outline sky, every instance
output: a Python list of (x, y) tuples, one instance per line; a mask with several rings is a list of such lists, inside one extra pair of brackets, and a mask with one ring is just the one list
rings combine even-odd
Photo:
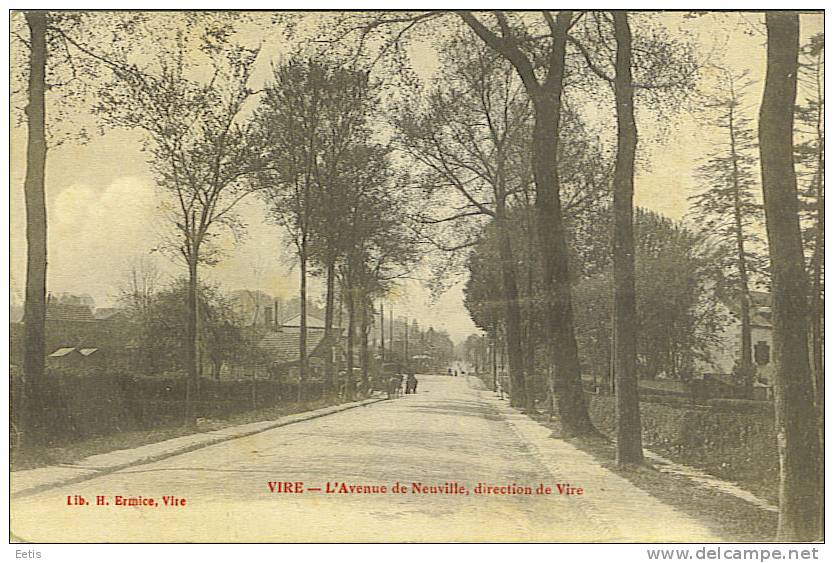
[[(58, 293), (90, 294), (99, 306), (112, 306), (130, 263), (149, 254), (167, 228), (156, 209), (160, 198), (141, 149), (142, 134), (121, 130), (111, 130), (85, 144), (66, 143), (50, 149), (47, 162), (48, 257), (48, 291)], [(653, 163), (640, 169), (635, 180), (635, 203), (679, 220), (687, 212), (687, 198), (697, 187), (692, 171), (704, 155), (716, 133), (696, 110), (689, 108), (667, 123), (658, 123), (654, 116), (643, 111), (637, 113), (641, 137), (641, 161)], [(238, 212), (247, 224), (247, 235), (217, 266), (202, 269), (206, 278), (228, 289), (257, 289), (283, 297), (293, 296), (298, 286), (298, 273), (281, 230), (266, 220), (261, 203), (255, 197), (243, 202)], [(682, 28), (698, 42), (703, 57), (737, 70), (748, 70), (756, 83), (751, 92), (751, 107), (758, 106), (765, 64), (764, 29), (757, 14), (724, 14), (683, 20), (680, 14), (663, 15), (662, 20), (673, 33)], [(417, 319), (421, 326), (447, 330), (457, 342), (476, 330), (462, 303), (462, 276), (436, 301), (418, 281), (408, 281), (385, 305), (394, 308), (395, 314)], [(25, 219), (23, 199), (26, 127), (13, 127), (11, 134), (11, 191), (10, 214), (11, 248), (11, 302), (22, 302), (25, 273)], [(411, 50), (417, 74), (429, 81), (436, 66), (433, 49), (419, 43)], [(261, 81), (269, 71), (270, 62), (279, 59), (285, 48), (277, 38), (266, 36), (258, 64)], [(152, 256), (161, 271), (169, 277), (181, 274), (182, 266), (155, 252)], [(822, 16), (802, 16), (801, 24), (803, 39), (822, 29)], [(82, 109), (73, 116), (72, 124), (91, 126), (95, 121)], [(313, 279), (311, 293), (322, 292), (321, 284)]]

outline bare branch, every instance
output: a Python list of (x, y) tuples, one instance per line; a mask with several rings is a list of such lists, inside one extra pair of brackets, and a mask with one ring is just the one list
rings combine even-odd
[[(487, 28), (469, 11), (462, 10), (456, 12), (470, 28), (485, 42), (493, 49), (506, 57), (516, 69), (529, 92), (537, 92), (540, 86), (535, 76), (533, 65), (527, 56), (513, 43), (507, 37), (501, 38)], [(499, 17), (499, 25), (503, 20)]]

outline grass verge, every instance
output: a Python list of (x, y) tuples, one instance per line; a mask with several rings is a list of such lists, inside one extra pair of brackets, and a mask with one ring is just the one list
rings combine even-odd
[[(698, 486), (689, 478), (660, 472), (649, 465), (639, 467), (621, 468), (616, 463), (615, 443), (606, 438), (568, 438), (568, 442), (594, 457), (600, 465), (621, 476), (642, 490), (701, 522), (717, 535), (732, 543), (759, 542), (771, 542), (775, 536), (777, 521), (777, 514), (757, 507), (739, 498), (716, 490)], [(556, 437), (560, 436), (561, 428), (557, 420), (551, 421), (547, 415), (533, 415), (534, 419), (551, 429)]]
[(221, 420), (198, 419), (197, 429), (180, 426), (170, 426), (146, 430), (128, 431), (100, 436), (65, 444), (31, 448), (10, 449), (10, 471), (16, 471), (61, 464), (71, 464), (90, 456), (125, 449), (129, 449), (178, 437), (217, 430), (228, 427), (269, 420), (275, 420), (284, 416), (318, 409), (348, 402), (340, 399), (327, 398), (317, 400), (277, 405), (272, 407), (236, 414)]

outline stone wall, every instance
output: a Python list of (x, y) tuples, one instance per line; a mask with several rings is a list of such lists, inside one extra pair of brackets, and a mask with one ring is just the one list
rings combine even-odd
[[(764, 402), (722, 400), (709, 405), (671, 404), (665, 402), (641, 401), (641, 413), (644, 446), (675, 461), (703, 469), (717, 476), (731, 481), (748, 484), (758, 493), (773, 498), (768, 492), (772, 484), (774, 495), (778, 481), (778, 463), (772, 403)], [(589, 395), (589, 408), (592, 419), (598, 429), (610, 436), (615, 436), (615, 397), (608, 395)]]

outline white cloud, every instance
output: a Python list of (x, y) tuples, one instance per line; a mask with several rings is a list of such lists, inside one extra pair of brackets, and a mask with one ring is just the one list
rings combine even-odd
[(85, 185), (75, 184), (61, 191), (48, 207), (49, 230), (48, 234), (49, 286), (51, 291), (92, 294), (100, 302), (117, 293), (126, 261), (138, 254), (146, 254), (158, 240), (157, 205), (153, 184), (134, 177), (119, 177), (99, 193)]
[[(109, 306), (117, 294), (128, 267), (135, 257), (148, 254), (150, 249), (159, 244), (162, 233), (171, 229), (159, 211), (161, 197), (149, 176), (121, 176), (102, 189), (95, 185), (93, 177), (89, 183), (73, 183), (48, 200), (48, 291), (92, 295), (98, 306)], [(246, 236), (236, 245), (228, 235), (221, 238), (227, 251), (218, 266), (201, 268), (201, 278), (218, 283), (226, 290), (242, 288), (257, 289), (285, 298), (293, 297), (298, 292), (298, 268), (294, 266), (293, 250), (282, 230), (267, 220), (262, 203), (255, 198), (245, 200), (238, 209), (240, 218), (248, 225)], [(446, 328), (456, 341), (476, 330), (462, 305), (460, 287), (455, 287), (435, 302), (420, 284), (412, 281), (405, 284), (402, 294), (388, 301), (397, 316), (406, 315), (417, 319), (422, 327)], [(22, 288), (25, 281), (25, 216), (21, 189), (12, 196), (12, 249), (14, 286)], [(162, 257), (155, 262), (161, 272), (170, 277), (184, 275), (183, 266)], [(323, 294), (324, 289), (320, 279), (309, 279), (309, 296), (314, 299)]]

